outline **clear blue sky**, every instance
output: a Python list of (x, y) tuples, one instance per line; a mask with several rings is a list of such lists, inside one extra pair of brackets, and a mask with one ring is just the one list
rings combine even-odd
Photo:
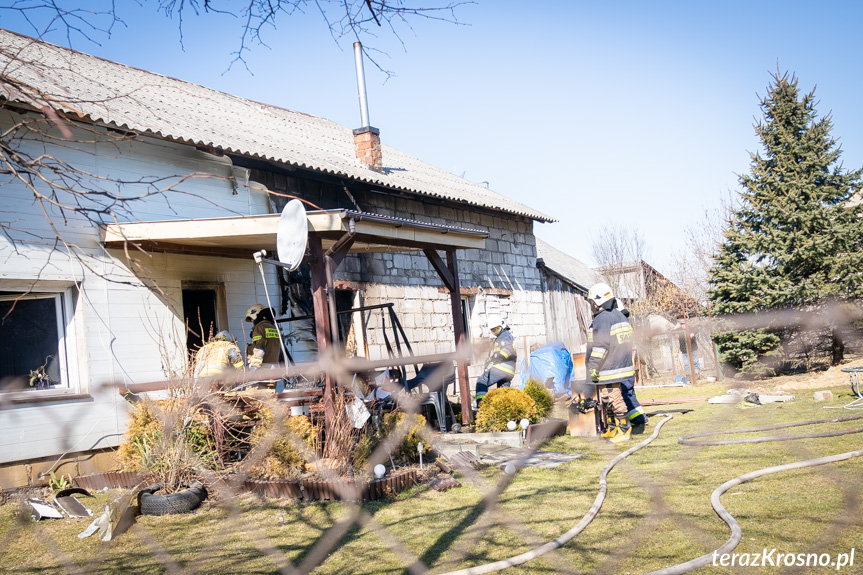
[[(488, 183), (494, 190), (557, 218), (560, 223), (535, 225), (538, 237), (591, 264), (591, 236), (613, 219), (642, 231), (650, 249), (648, 261), (669, 273), (670, 251), (681, 247), (687, 222), (695, 222), (729, 190), (737, 190), (737, 175), (749, 169), (749, 153), (759, 149), (752, 125), (760, 115), (759, 100), (777, 67), (796, 74), (804, 91), (815, 87), (821, 116), (831, 112), (847, 169), (863, 167), (863, 73), (863, 35), (859, 34), (863, 3), (852, 1), (605, 2), (481, 0), (456, 10), (461, 25), (421, 21), (401, 31), (404, 47), (383, 29), (371, 46), (387, 53), (380, 61), (397, 75), (389, 79), (366, 62), (371, 124), (380, 129), (383, 142), (469, 180)], [(330, 119), (351, 128), (360, 126), (351, 37), (336, 44), (313, 5), (304, 14), (280, 15), (277, 26), (263, 32), (267, 46), (253, 45), (246, 57), (250, 71), (230, 61), (239, 43), (240, 22), (223, 14), (186, 15), (183, 50), (176, 20), (158, 14), (152, 1), (143, 7), (120, 1), (118, 10), (128, 26), (115, 28), (112, 37), (95, 36), (100, 46), (75, 35), (71, 47), (119, 62), (282, 107)], [(0, 26), (32, 35), (34, 30), (6, 10), (0, 10)], [(45, 39), (68, 46), (65, 35), (49, 34)]]

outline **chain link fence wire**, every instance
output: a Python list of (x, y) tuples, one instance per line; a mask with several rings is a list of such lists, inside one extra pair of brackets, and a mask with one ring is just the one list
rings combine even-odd
[[(492, 573), (685, 573), (750, 573), (751, 557), (773, 550), (794, 556), (794, 563), (765, 566), (769, 573), (860, 572), (861, 556), (846, 564), (863, 538), (860, 485), (860, 414), (825, 410), (803, 392), (792, 402), (760, 405), (743, 402), (734, 405), (686, 404), (692, 412), (660, 415), (654, 407), (647, 429), (622, 448), (593, 438), (563, 436), (534, 443), (516, 455), (511, 474), (495, 466), (460, 466), (453, 471), (461, 487), (438, 492), (429, 486), (440, 470), (428, 460), (414, 487), (381, 500), (363, 501), (362, 486), (374, 480), (374, 465), (394, 465), (393, 453), (410, 432), (411, 420), (405, 417), (371, 451), (363, 468), (348, 472), (318, 446), (312, 449), (300, 435), (287, 433), (289, 414), (271, 397), (258, 400), (275, 413), (266, 433), (241, 459), (221, 468), (186, 447), (184, 465), (206, 484), (210, 495), (202, 507), (189, 514), (138, 517), (128, 529), (108, 542), (78, 537), (92, 519), (33, 521), (22, 498), (33, 493), (5, 491), (0, 513), (0, 564), (10, 573), (336, 573), (393, 573), (462, 575)], [(314, 465), (320, 479), (331, 479), (336, 501), (307, 502), (250, 494), (243, 481), (282, 434)], [(211, 393), (210, 381), (181, 379), (161, 383), (171, 391), (167, 405), (186, 403), (187, 412), (166, 410), (161, 416), (176, 437), (203, 403), (227, 420), (238, 417), (236, 394)], [(459, 353), (372, 362), (324, 357), (316, 364), (291, 371), (291, 377), (319, 381), (328, 376), (335, 389), (353, 391), (356, 374), (411, 363), (457, 361)], [(556, 468), (542, 469), (527, 464), (538, 449), (578, 453), (579, 457)], [(338, 392), (329, 415), (345, 425), (351, 396)], [(406, 413), (420, 413), (425, 396), (402, 393), (397, 406)], [(856, 407), (851, 387), (844, 383), (830, 407)], [(770, 315), (769, 325), (803, 326), (800, 313)], [(747, 555), (746, 565), (718, 565), (725, 552)], [(249, 383), (242, 377), (220, 379), (223, 388), (241, 390)], [(14, 423), (19, 416), (12, 403), (4, 402), (0, 414)], [(357, 447), (351, 426), (344, 426), (344, 451)], [(444, 370), (426, 382), (429, 392), (445, 385)], [(798, 558), (820, 560), (829, 553), (831, 565), (799, 565)], [(760, 383), (725, 380), (723, 387), (757, 387)], [(68, 420), (55, 422), (71, 436), (71, 423), (78, 413), (72, 409)], [(255, 379), (280, 378), (284, 371), (254, 373)], [(749, 317), (734, 320), (747, 327), (766, 326)], [(808, 423), (804, 432), (785, 431), (800, 420)], [(95, 494), (104, 507), (117, 492)], [(857, 315), (848, 315), (843, 324), (850, 334)], [(70, 438), (63, 447), (76, 454), (80, 447)], [(812, 320), (806, 328), (824, 330), (829, 325)], [(566, 405), (558, 404), (556, 413), (566, 418)], [(424, 435), (430, 439), (436, 431), (428, 424)], [(848, 350), (860, 343), (846, 337)], [(711, 393), (722, 393), (719, 384), (709, 388)]]

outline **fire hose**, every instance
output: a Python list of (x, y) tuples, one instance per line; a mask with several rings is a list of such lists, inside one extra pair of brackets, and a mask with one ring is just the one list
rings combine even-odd
[(591, 508), (585, 516), (573, 527), (555, 539), (522, 554), (506, 559), (469, 568), (450, 572), (443, 575), (482, 575), (499, 571), (528, 562), (564, 545), (585, 529), (600, 511), (607, 492), (607, 477), (610, 471), (622, 460), (651, 443), (658, 437), (660, 429), (674, 416), (669, 414), (657, 424), (652, 435), (637, 445), (621, 453), (614, 458), (602, 469), (599, 479), (599, 491)]
[[(731, 552), (742, 540), (742, 529), (737, 521), (721, 504), (720, 497), (731, 488), (759, 477), (785, 471), (828, 464), (863, 456), (863, 449), (849, 452), (761, 469), (735, 477), (716, 488), (711, 495), (711, 503), (715, 512), (731, 528), (731, 537), (716, 550), (686, 562), (651, 572), (645, 575), (681, 575), (712, 563), (715, 553), (720, 555)], [(607, 475), (622, 460), (654, 441), (663, 425), (674, 417), (667, 413), (664, 419), (658, 423), (651, 436), (639, 444), (619, 454), (601, 470), (599, 482), (599, 491), (591, 508), (575, 526), (555, 539), (524, 553), (502, 560), (446, 573), (443, 575), (484, 575), (526, 563), (562, 546), (584, 530), (593, 520), (600, 510), (607, 493)], [(840, 436), (863, 431), (863, 426), (844, 430), (807, 434), (770, 436), (766, 437), (705, 441), (693, 441), (692, 438), (716, 435), (758, 432), (825, 423), (842, 422), (863, 419), (863, 415), (857, 415), (766, 426), (723, 431), (698, 433), (680, 437), (678, 442), (683, 445), (693, 445), (698, 446), (736, 444)]]
[[(766, 468), (741, 475), (726, 482), (714, 490), (711, 496), (711, 503), (715, 512), (731, 528), (731, 536), (726, 543), (714, 551), (686, 562), (651, 572), (645, 575), (681, 575), (712, 563), (716, 555), (722, 555), (731, 551), (738, 545), (742, 538), (742, 530), (736, 519), (720, 504), (720, 497), (731, 488), (762, 476), (785, 471), (827, 464), (862, 456), (863, 449), (835, 455), (812, 459)], [(680, 437), (677, 443), (697, 446), (757, 443), (772, 441), (784, 441), (807, 438), (831, 437), (862, 432), (863, 427), (822, 433), (770, 436), (766, 437), (705, 441), (693, 441), (692, 438), (697, 437), (766, 431), (824, 423), (840, 422), (863, 419), (863, 415), (806, 421), (751, 428), (746, 428), (716, 432), (703, 432)]]

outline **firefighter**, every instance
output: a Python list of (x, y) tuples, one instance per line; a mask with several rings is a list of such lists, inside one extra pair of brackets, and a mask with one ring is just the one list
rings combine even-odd
[(212, 340), (201, 347), (197, 352), (194, 363), (194, 373), (195, 379), (222, 375), (225, 371), (240, 370), (244, 369), (243, 359), (239, 348), (233, 335), (224, 330), (217, 333)]
[(488, 328), (495, 337), (489, 358), (486, 363), (484, 372), (478, 379), (476, 385), (476, 402), (478, 410), (482, 400), (492, 385), (504, 386), (508, 387), (515, 374), (516, 354), (513, 337), (508, 326), (506, 326), (500, 316), (493, 315), (488, 317)]
[(251, 342), (247, 348), (248, 365), (250, 370), (275, 367), (279, 365), (281, 352), (280, 336), (274, 322), (274, 314), (271, 308), (267, 308), (262, 304), (256, 303), (247, 310), (245, 320), (254, 324), (250, 334)]
[[(636, 396), (635, 389), (635, 377), (621, 382), (621, 392), (628, 411), (627, 416), (631, 425), (641, 428), (647, 424), (648, 418)], [(618, 309), (629, 322), (630, 313), (621, 299), (615, 297), (614, 302), (614, 308)], [(633, 364), (637, 366), (638, 355), (633, 348)]]
[(587, 369), (592, 382), (598, 385), (600, 398), (610, 416), (606, 432), (601, 434), (612, 443), (621, 443), (631, 440), (631, 426), (627, 406), (622, 391), (622, 385), (634, 386), (635, 373), (632, 361), (632, 338), (633, 330), (626, 317), (617, 307), (611, 287), (604, 283), (598, 283), (589, 289), (588, 299), (595, 305), (595, 313), (588, 332)]

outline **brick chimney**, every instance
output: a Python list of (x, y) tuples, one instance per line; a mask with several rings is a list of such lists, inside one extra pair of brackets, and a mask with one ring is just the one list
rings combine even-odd
[(382, 158), (380, 136), (380, 131), (376, 128), (369, 126), (353, 129), (356, 157), (367, 167), (378, 172), (382, 172)]
[(360, 42), (354, 42), (354, 52), (362, 127), (353, 130), (356, 157), (367, 167), (378, 172), (382, 172), (382, 158), (380, 138), (378, 129), (370, 126), (364, 74), (362, 46)]

